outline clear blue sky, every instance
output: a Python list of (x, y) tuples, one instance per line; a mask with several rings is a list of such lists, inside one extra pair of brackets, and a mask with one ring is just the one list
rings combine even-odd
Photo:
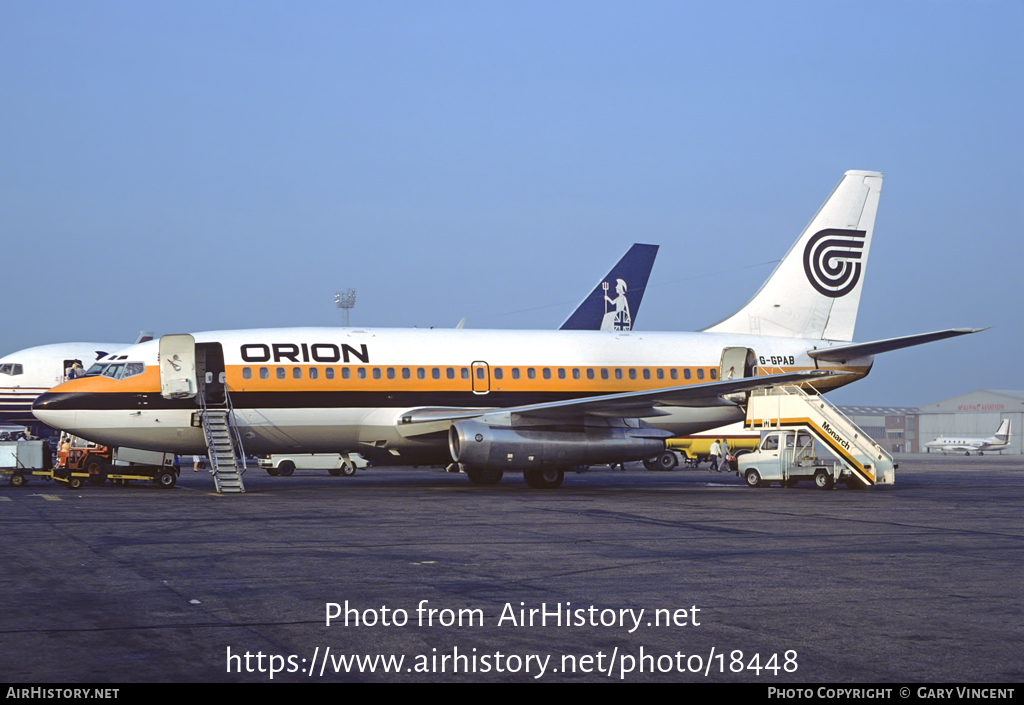
[(994, 326), (975, 336), (879, 356), (869, 378), (832, 395), (838, 403), (919, 405), (981, 388), (1020, 389), (1024, 166), (1024, 4), (1020, 0), (736, 2), (56, 2), (11, 0), (0, 5), (0, 233), (3, 244), (4, 322), (0, 354), (43, 343), (77, 340), (131, 341), (141, 328), (164, 333), (227, 328), (339, 324), (333, 292), (355, 286), (359, 297), (351, 322), (369, 326), (453, 326), (465, 315), (471, 328), (555, 328), (631, 242), (663, 246), (636, 327), (643, 330), (695, 330), (719, 320), (747, 301), (847, 169), (883, 170), (885, 179), (856, 338), (869, 340), (956, 326)]

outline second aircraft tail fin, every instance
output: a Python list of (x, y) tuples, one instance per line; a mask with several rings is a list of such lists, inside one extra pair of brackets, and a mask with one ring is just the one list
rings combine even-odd
[(739, 312), (704, 330), (714, 332), (852, 341), (882, 182), (882, 173), (849, 170), (756, 295)]
[(660, 246), (636, 243), (632, 246), (561, 326), (559, 330), (631, 330), (641, 303), (658, 250)]

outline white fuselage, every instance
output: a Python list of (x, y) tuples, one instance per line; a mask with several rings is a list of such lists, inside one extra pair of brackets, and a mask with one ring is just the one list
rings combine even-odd
[[(758, 374), (819, 368), (805, 351), (827, 346), (823, 341), (728, 334), (576, 331), (521, 331), (298, 328), (209, 332), (194, 335), (196, 342), (221, 344), (225, 376), (246, 452), (354, 452), (395, 462), (443, 459), (448, 421), (404, 427), (400, 420), (409, 410), (429, 408), (494, 409), (566, 399), (711, 382), (717, 379), (725, 347), (751, 348), (758, 357)], [(146, 373), (119, 380), (97, 377), (75, 380), (53, 390), (34, 411), (41, 420), (96, 442), (183, 453), (204, 453), (206, 446), (201, 428), (195, 427), (196, 399), (167, 400), (160, 395), (158, 340), (121, 350), (127, 361), (145, 363)], [(646, 422), (679, 436), (742, 420), (741, 408), (717, 396), (694, 406), (662, 407)], [(870, 358), (840, 368), (860, 373), (843, 377), (843, 384), (867, 373)]]

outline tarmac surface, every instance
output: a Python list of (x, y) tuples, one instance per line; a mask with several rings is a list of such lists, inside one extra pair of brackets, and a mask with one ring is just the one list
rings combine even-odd
[(86, 486), (76, 491), (37, 478), (21, 489), (0, 484), (0, 585), (7, 597), (0, 626), (0, 668), (7, 683), (534, 681), (830, 683), (1020, 683), (1024, 675), (1024, 458), (1017, 456), (950, 457), (902, 456), (895, 486), (866, 489), (748, 488), (734, 475), (682, 469), (665, 473), (636, 469), (569, 474), (558, 490), (532, 490), (514, 473), (492, 488), (472, 486), (465, 477), (427, 468), (367, 469), (348, 479), (300, 469), (293, 477), (271, 477), (253, 466), (245, 476), (246, 495), (217, 496), (210, 475), (185, 468), (177, 488)]

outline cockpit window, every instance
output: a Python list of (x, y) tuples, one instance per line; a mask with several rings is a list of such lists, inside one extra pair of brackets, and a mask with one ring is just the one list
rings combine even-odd
[(11, 376), (23, 374), (23, 364), (6, 363), (1, 365), (0, 366), (0, 374), (13, 375)]
[(97, 363), (90, 367), (84, 376), (88, 377), (95, 376), (102, 376), (117, 380), (124, 379), (142, 374), (145, 370), (145, 363), (137, 362), (118, 362), (116, 363)]
[(124, 379), (142, 374), (145, 369), (144, 363), (136, 362), (129, 362), (126, 363), (122, 379)]

